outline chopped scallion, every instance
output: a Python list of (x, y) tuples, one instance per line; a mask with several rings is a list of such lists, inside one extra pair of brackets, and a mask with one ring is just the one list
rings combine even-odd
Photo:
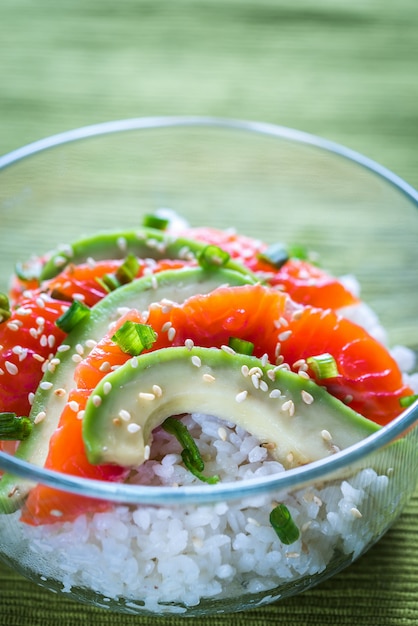
[(306, 361), (313, 371), (317, 378), (322, 379), (336, 378), (339, 374), (337, 364), (334, 358), (331, 354), (327, 353), (322, 354), (313, 356), (307, 358)]
[(133, 281), (137, 274), (139, 269), (139, 262), (135, 255), (128, 255), (118, 269), (113, 273), (104, 274), (101, 278), (96, 278), (96, 281), (105, 291), (110, 292), (116, 290), (121, 286), (129, 283)]
[(181, 455), (184, 464), (189, 471), (200, 480), (209, 484), (215, 484), (219, 481), (219, 477), (216, 475), (208, 477), (202, 474), (204, 467), (204, 463), (196, 443), (184, 424), (178, 419), (169, 416), (162, 424), (163, 429), (170, 434), (174, 435), (183, 448)]
[(228, 262), (230, 258), (230, 254), (218, 246), (209, 244), (202, 249), (198, 255), (198, 261), (200, 265), (203, 269), (210, 269), (219, 268), (225, 266)]
[(0, 292), (0, 323), (7, 321), (11, 316), (10, 304), (8, 296), (4, 293)]
[(418, 398), (418, 394), (411, 394), (411, 395), (403, 397), (400, 398), (400, 403), (401, 407), (406, 408), (412, 405)]
[(279, 504), (271, 511), (269, 519), (272, 526), (280, 540), (284, 545), (289, 545), (295, 542), (300, 537), (300, 532), (293, 519), (287, 507), (283, 503)]
[(143, 219), (142, 226), (152, 228), (160, 230), (165, 230), (169, 224), (169, 220), (158, 216), (153, 214), (146, 214)]
[(246, 355), (251, 356), (254, 350), (254, 345), (252, 342), (235, 337), (230, 337), (228, 343), (229, 347), (233, 349), (237, 353)]
[(124, 352), (133, 356), (137, 356), (147, 349), (150, 349), (157, 338), (157, 335), (151, 326), (144, 324), (138, 323), (128, 320), (118, 329), (112, 337), (112, 339), (120, 348)]
[(84, 319), (90, 315), (90, 308), (86, 305), (78, 300), (74, 300), (71, 305), (66, 312), (57, 319), (55, 323), (60, 329), (67, 333), (68, 333), (78, 324)]
[(4, 440), (17, 441), (26, 439), (31, 433), (33, 426), (32, 421), (27, 417), (19, 417), (14, 413), (8, 412), (0, 413), (0, 440)]
[(274, 268), (279, 269), (289, 260), (289, 255), (285, 247), (280, 243), (274, 243), (261, 253), (258, 254), (258, 258), (262, 261), (266, 262), (274, 267)]

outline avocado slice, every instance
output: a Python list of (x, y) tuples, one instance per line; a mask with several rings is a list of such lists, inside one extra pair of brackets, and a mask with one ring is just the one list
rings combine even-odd
[[(110, 324), (119, 318), (121, 308), (135, 308), (141, 311), (148, 309), (149, 305), (165, 298), (180, 303), (190, 297), (199, 293), (209, 293), (223, 284), (240, 285), (252, 282), (248, 276), (229, 269), (220, 268), (213, 271), (208, 271), (198, 267), (164, 271), (153, 275), (140, 278), (115, 290), (100, 301), (91, 309), (90, 316), (82, 320), (67, 336), (63, 344), (69, 348), (65, 351), (58, 350), (56, 357), (59, 361), (53, 371), (47, 371), (41, 382), (47, 384), (39, 386), (32, 406), (31, 415), (34, 425), (30, 437), (20, 443), (15, 456), (38, 466), (44, 465), (48, 452), (50, 438), (57, 427), (59, 419), (70, 391), (75, 386), (73, 375), (77, 363), (73, 360), (82, 348), (85, 357), (91, 349), (92, 342), (100, 340), (108, 331)], [(12, 511), (19, 507), (21, 501), (31, 489), (32, 483), (22, 480), (5, 473), (0, 479), (0, 509)], [(53, 386), (49, 389), (42, 388), (49, 387), (48, 382)]]
[[(151, 228), (143, 228), (135, 231), (118, 231), (114, 232), (104, 231), (78, 240), (70, 244), (57, 249), (50, 252), (41, 268), (39, 277), (41, 281), (53, 278), (70, 263), (78, 264), (84, 262), (90, 257), (96, 260), (124, 258), (128, 254), (133, 254), (141, 258), (166, 259), (196, 259), (200, 253), (207, 247), (207, 243), (195, 240), (175, 236), (171, 233)], [(224, 267), (255, 277), (248, 268), (229, 258)]]
[(173, 347), (158, 350), (135, 357), (105, 377), (94, 390), (88, 402), (83, 420), (83, 437), (88, 458), (92, 464), (114, 463), (126, 467), (134, 467), (144, 463), (152, 438), (152, 431), (170, 416), (194, 412), (210, 414), (238, 425), (256, 437), (261, 443), (269, 445), (272, 455), (288, 469), (324, 458), (363, 439), (378, 430), (379, 426), (352, 410), (314, 382), (290, 371), (276, 367), (252, 356), (230, 353), (218, 348)]

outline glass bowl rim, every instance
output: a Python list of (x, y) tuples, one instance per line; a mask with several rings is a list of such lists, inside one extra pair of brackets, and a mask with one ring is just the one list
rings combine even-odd
[[(322, 480), (358, 462), (401, 437), (418, 423), (418, 400), (394, 420), (372, 435), (332, 456), (274, 475), (212, 485), (172, 487), (133, 485), (83, 478), (45, 469), (0, 451), (0, 468), (4, 471), (27, 480), (36, 481), (64, 491), (115, 502), (148, 504), (152, 505), (206, 503), (242, 498), (278, 490), (290, 489), (314, 480)], [(300, 130), (265, 122), (205, 116), (163, 116), (159, 117), (144, 117), (115, 120), (76, 128), (35, 141), (10, 152), (0, 157), (0, 171), (26, 158), (46, 150), (79, 140), (120, 132), (191, 126), (220, 128), (245, 131), (309, 145), (344, 158), (368, 170), (383, 179), (404, 195), (418, 208), (418, 192), (408, 183), (390, 170), (360, 153), (340, 144)]]

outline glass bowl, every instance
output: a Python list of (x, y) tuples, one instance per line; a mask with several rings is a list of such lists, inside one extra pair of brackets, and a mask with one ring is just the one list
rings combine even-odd
[[(263, 123), (201, 117), (187, 118), (141, 118), (98, 124), (47, 138), (0, 157), (0, 291), (6, 291), (15, 264), (56, 246), (105, 229), (121, 230), (139, 227), (144, 215), (165, 207), (174, 210), (194, 226), (235, 227), (241, 233), (272, 243), (278, 241), (307, 246), (319, 254), (323, 265), (336, 275), (355, 275), (361, 285), (362, 297), (379, 316), (390, 346), (407, 346), (409, 358), (417, 349), (418, 193), (403, 180), (368, 158), (333, 143), (299, 131)], [(6, 563), (38, 584), (90, 604), (125, 613), (157, 615), (199, 615), (240, 611), (299, 593), (336, 574), (368, 550), (393, 525), (415, 488), (418, 472), (417, 437), (418, 406), (416, 402), (391, 423), (359, 443), (322, 460), (277, 474), (265, 472), (249, 479), (201, 486), (151, 486), (83, 479), (46, 470), (0, 451), (0, 471), (23, 481), (51, 486), (69, 496), (77, 494), (106, 504), (103, 511), (68, 522), (37, 526), (22, 522), (3, 499), (0, 504), (0, 554)], [(287, 546), (273, 531), (269, 517), (273, 503), (285, 503), (300, 531), (299, 538)]]

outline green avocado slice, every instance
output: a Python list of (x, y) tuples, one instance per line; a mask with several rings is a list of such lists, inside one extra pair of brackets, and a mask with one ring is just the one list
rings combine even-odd
[[(80, 350), (86, 357), (95, 341), (99, 341), (108, 331), (110, 324), (119, 318), (124, 309), (136, 308), (141, 311), (147, 309), (152, 303), (167, 299), (180, 303), (193, 295), (200, 293), (209, 293), (223, 284), (240, 285), (252, 282), (249, 277), (229, 269), (220, 268), (214, 271), (207, 271), (198, 267), (164, 271), (153, 275), (140, 278), (115, 290), (92, 307), (90, 316), (82, 320), (66, 337), (63, 346), (69, 348), (64, 351), (60, 348), (56, 355), (57, 365), (46, 372), (36, 393), (30, 414), (34, 424), (30, 437), (20, 443), (16, 452), (16, 456), (38, 466), (44, 465), (49, 449), (49, 441), (58, 424), (60, 416), (68, 397), (69, 391), (75, 387), (73, 376)], [(21, 480), (5, 473), (0, 479), (0, 509), (12, 511), (19, 507), (21, 501), (33, 486), (30, 482)]]
[(352, 445), (378, 430), (379, 426), (349, 408), (311, 380), (303, 378), (297, 374), (270, 364), (264, 365), (260, 359), (215, 348), (199, 348), (173, 347), (158, 350), (132, 358), (101, 381), (89, 398), (83, 420), (83, 437), (88, 458), (92, 464), (112, 463), (126, 467), (140, 466), (148, 456), (153, 430), (169, 416), (195, 412), (210, 414), (240, 426), (269, 447), (273, 456), (288, 469), (326, 457)]
[[(39, 277), (41, 281), (53, 278), (70, 263), (78, 264), (84, 262), (90, 257), (96, 260), (124, 258), (128, 254), (133, 254), (141, 258), (166, 259), (181, 259), (185, 260), (194, 259), (207, 247), (207, 243), (191, 239), (183, 238), (157, 229), (147, 228), (133, 231), (121, 231), (111, 232), (105, 231), (88, 237), (82, 238), (68, 245), (50, 252), (41, 268)], [(226, 262), (225, 267), (247, 275), (253, 276), (249, 269), (231, 259)]]

